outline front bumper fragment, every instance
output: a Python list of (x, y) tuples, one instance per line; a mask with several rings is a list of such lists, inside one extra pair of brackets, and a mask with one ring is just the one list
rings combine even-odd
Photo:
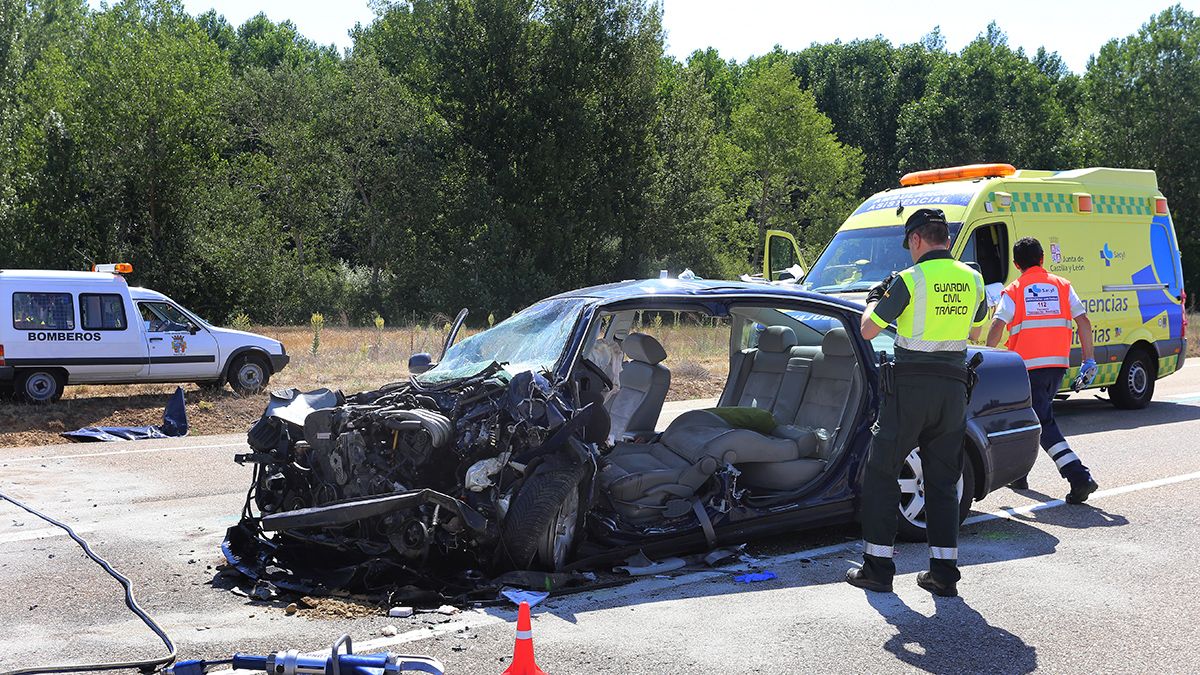
[(287, 366), (290, 361), (290, 357), (285, 353), (281, 354), (274, 354), (270, 355), (271, 366), (273, 373), (277, 373)]
[(460, 500), (431, 489), (421, 489), (406, 492), (284, 512), (264, 516), (261, 520), (261, 528), (265, 531), (277, 531), (301, 528), (326, 527), (347, 524), (367, 518), (384, 515), (397, 511), (408, 510), (428, 503), (447, 509), (460, 518), (465, 527), (477, 533), (487, 532), (487, 519), (473, 508)]

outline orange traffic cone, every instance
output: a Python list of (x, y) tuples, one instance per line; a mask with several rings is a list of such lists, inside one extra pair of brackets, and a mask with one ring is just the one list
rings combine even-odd
[(536, 664), (534, 660), (531, 624), (530, 605), (524, 601), (520, 603), (518, 616), (513, 658), (512, 663), (501, 675), (546, 675)]

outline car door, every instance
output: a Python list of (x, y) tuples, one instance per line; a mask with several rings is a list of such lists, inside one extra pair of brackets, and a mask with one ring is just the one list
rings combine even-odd
[(150, 370), (149, 378), (161, 381), (182, 381), (215, 379), (218, 374), (218, 350), (216, 338), (203, 326), (198, 323), (172, 303), (158, 300), (139, 300), (138, 306), (149, 349)]

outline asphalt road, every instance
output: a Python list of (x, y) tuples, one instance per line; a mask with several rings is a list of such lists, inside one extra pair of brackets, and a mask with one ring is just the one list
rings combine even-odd
[[(1200, 667), (1200, 572), (1194, 562), (1200, 539), (1200, 369), (1193, 365), (1158, 383), (1157, 399), (1146, 411), (1122, 412), (1090, 396), (1077, 396), (1057, 407), (1063, 429), (1103, 487), (1085, 507), (1060, 504), (1067, 487), (1044, 456), (1038, 460), (1026, 492), (999, 491), (978, 504), (961, 537), (962, 598), (936, 600), (914, 585), (926, 554), (923, 546), (901, 545), (895, 596), (872, 596), (841, 583), (844, 570), (858, 558), (855, 527), (832, 528), (755, 543), (750, 550), (777, 579), (749, 585), (732, 582), (733, 570), (703, 570), (672, 579), (645, 579), (626, 586), (548, 600), (535, 609), (533, 632), (539, 666), (552, 675), (575, 673), (994, 672), (999, 673), (1196, 672)], [(473, 609), (451, 617), (324, 619), (286, 615), (281, 603), (259, 603), (213, 586), (223, 530), (237, 519), (250, 473), (231, 461), (244, 436), (237, 434), (130, 443), (0, 449), (0, 489), (70, 523), (135, 584), (138, 598), (176, 640), (182, 658), (208, 658), (285, 649), (320, 651), (342, 633), (355, 635), (357, 648), (432, 654), (455, 673), (499, 673), (511, 654), (515, 611)], [(118, 586), (85, 558), (68, 538), (6, 502), (0, 507), (0, 671), (50, 663), (150, 656), (159, 652), (152, 635), (124, 608)], [(396, 637), (380, 637), (389, 623), (399, 629)]]

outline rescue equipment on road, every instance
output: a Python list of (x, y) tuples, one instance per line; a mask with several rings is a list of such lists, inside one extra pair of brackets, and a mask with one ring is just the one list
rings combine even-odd
[(513, 658), (512, 663), (501, 675), (547, 675), (535, 664), (533, 650), (530, 607), (528, 602), (521, 601), (519, 608)]

